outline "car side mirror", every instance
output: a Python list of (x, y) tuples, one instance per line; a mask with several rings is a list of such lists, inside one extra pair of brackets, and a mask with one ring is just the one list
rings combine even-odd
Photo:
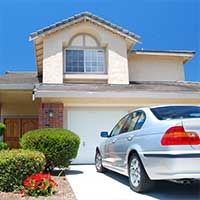
[(103, 131), (100, 133), (101, 137), (105, 137), (104, 138), (108, 137), (108, 132), (107, 131)]

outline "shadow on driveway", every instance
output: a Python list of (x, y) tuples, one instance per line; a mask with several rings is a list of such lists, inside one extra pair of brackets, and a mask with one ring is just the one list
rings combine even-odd
[(65, 173), (65, 175), (74, 175), (83, 174), (83, 171), (77, 170), (66, 170)]
[[(150, 197), (152, 197), (156, 199), (167, 200), (174, 200), (178, 199), (189, 200), (195, 200), (200, 199), (200, 179), (199, 181), (195, 181), (193, 184), (185, 185), (172, 182), (168, 181), (156, 181), (154, 188), (149, 192), (144, 194)], [(128, 177), (122, 175), (108, 170), (104, 175), (109, 177), (115, 180), (128, 187), (129, 187), (129, 184)]]

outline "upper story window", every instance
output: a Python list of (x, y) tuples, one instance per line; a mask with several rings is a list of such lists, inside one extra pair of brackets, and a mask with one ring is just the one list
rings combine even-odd
[(64, 50), (64, 60), (65, 66), (64, 64), (65, 70), (64, 68), (65, 73), (104, 73), (106, 72), (105, 67), (105, 54), (104, 49), (100, 48), (98, 43), (95, 38), (87, 34), (82, 34), (73, 38), (70, 43), (69, 47)]

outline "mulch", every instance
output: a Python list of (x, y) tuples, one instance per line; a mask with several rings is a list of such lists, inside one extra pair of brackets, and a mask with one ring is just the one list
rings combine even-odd
[(53, 176), (54, 180), (58, 183), (57, 192), (52, 196), (41, 196), (37, 198), (32, 197), (28, 196), (23, 196), (17, 193), (9, 192), (0, 192), (0, 200), (76, 200), (75, 194), (74, 193), (68, 181), (65, 176), (59, 176), (61, 177), (55, 176)]

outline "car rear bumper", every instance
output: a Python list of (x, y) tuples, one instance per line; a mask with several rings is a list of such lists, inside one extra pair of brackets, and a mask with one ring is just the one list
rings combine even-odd
[(145, 152), (141, 154), (140, 155), (141, 159), (148, 175), (152, 180), (174, 179), (200, 179), (200, 152), (191, 153), (187, 152), (182, 153), (178, 152), (169, 153), (165, 152)]

